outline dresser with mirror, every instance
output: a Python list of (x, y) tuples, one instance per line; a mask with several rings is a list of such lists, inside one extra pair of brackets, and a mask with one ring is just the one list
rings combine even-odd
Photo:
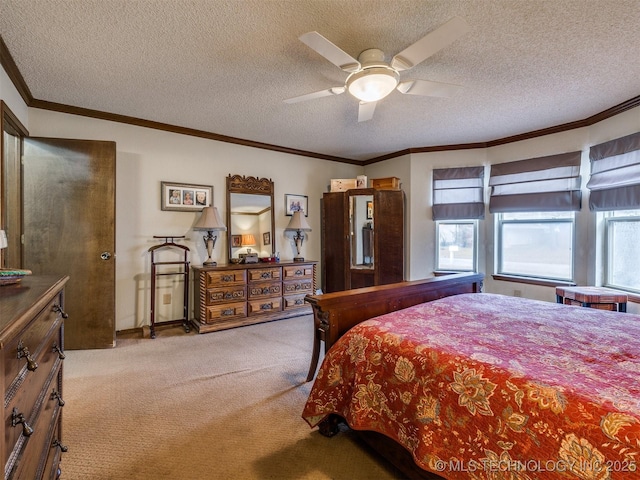
[(274, 185), (271, 179), (230, 175), (227, 179), (227, 223), (228, 263), (220, 263), (216, 266), (194, 266), (194, 324), (198, 332), (203, 333), (303, 315), (311, 313), (311, 308), (304, 300), (305, 295), (314, 293), (316, 289), (316, 261), (276, 261), (276, 246), (274, 200)]

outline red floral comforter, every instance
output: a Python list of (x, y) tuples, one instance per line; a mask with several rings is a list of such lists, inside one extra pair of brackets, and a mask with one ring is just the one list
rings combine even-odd
[(381, 432), (408, 448), (419, 466), (449, 479), (549, 479), (553, 478), (606, 479), (640, 479), (640, 316), (490, 294), (465, 294), (449, 297), (371, 319), (354, 327), (328, 351), (304, 409), (303, 417), (313, 428), (331, 412), (344, 417), (352, 429)]

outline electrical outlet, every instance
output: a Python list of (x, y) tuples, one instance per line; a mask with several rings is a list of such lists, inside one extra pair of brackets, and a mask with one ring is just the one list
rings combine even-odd
[(513, 292), (513, 296), (516, 297), (522, 297), (522, 294), (521, 290), (514, 290)]
[(171, 294), (164, 294), (163, 297), (163, 304), (168, 305), (166, 304), (171, 304)]

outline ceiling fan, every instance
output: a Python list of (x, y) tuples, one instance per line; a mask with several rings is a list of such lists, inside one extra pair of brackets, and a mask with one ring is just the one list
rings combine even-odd
[(335, 86), (324, 90), (286, 99), (284, 103), (294, 103), (348, 92), (359, 100), (358, 122), (370, 120), (373, 116), (377, 102), (389, 95), (394, 89), (403, 94), (443, 97), (453, 96), (462, 86), (425, 80), (410, 80), (400, 81), (400, 72), (411, 68), (425, 60), (469, 31), (470, 27), (461, 17), (454, 17), (393, 57), (390, 63), (384, 62), (384, 53), (378, 49), (366, 49), (355, 59), (317, 32), (310, 32), (298, 37), (301, 41), (341, 69), (349, 73), (344, 86)]

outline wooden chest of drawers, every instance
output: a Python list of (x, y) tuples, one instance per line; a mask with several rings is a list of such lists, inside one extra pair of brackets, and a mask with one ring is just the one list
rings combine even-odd
[(316, 262), (304, 262), (268, 263), (225, 265), (213, 267), (193, 267), (194, 277), (195, 318), (193, 322), (198, 332), (203, 333), (229, 328), (292, 317), (311, 313), (311, 309), (304, 301), (305, 294), (315, 292), (315, 276)]
[(0, 286), (0, 350), (3, 373), (2, 377), (4, 397), (4, 418), (1, 450), (5, 472), (5, 479), (49, 479), (58, 477), (61, 453), (67, 449), (61, 442), (62, 409), (64, 402), (62, 398), (63, 349), (64, 286), (68, 278), (36, 276), (23, 279), (19, 284)]

